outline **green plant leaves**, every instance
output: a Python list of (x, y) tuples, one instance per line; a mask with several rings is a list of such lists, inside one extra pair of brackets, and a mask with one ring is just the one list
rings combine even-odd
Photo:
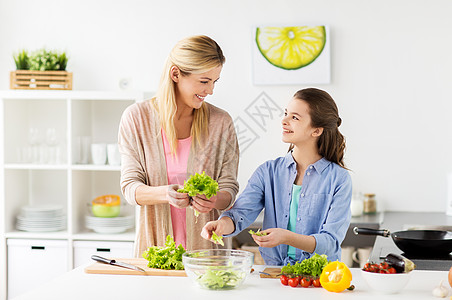
[(148, 250), (143, 252), (142, 256), (149, 261), (148, 266), (149, 268), (168, 269), (183, 270), (184, 268), (182, 261), (182, 254), (185, 253), (185, 250), (181, 244), (177, 247), (172, 237), (168, 235), (165, 243), (165, 247), (159, 247), (157, 246), (149, 247)]
[(35, 70), (42, 71), (61, 70), (65, 70), (67, 65), (68, 59), (65, 52), (60, 53), (55, 51), (49, 51), (43, 48), (33, 52), (30, 54), (25, 50), (20, 51), (18, 54), (13, 55), (17, 70)]
[(18, 53), (13, 55), (14, 60), (16, 65), (16, 69), (19, 70), (28, 70), (29, 68), (29, 58), (28, 53), (24, 50), (23, 50)]
[(188, 193), (188, 195), (192, 197), (198, 194), (204, 194), (208, 199), (217, 194), (218, 188), (218, 183), (209, 176), (202, 172), (202, 174), (197, 173), (184, 182), (184, 188), (177, 191), (183, 193)]
[(296, 262), (293, 266), (289, 263), (285, 266), (282, 267), (281, 271), (283, 274), (300, 275), (309, 275), (315, 277), (319, 277), (323, 269), (329, 262), (325, 254), (321, 255), (315, 253), (312, 257), (301, 261), (302, 262)]

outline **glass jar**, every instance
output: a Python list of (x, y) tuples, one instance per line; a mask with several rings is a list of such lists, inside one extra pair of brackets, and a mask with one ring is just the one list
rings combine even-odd
[(363, 213), (363, 195), (362, 193), (358, 193), (354, 192), (352, 197), (350, 206), (351, 208), (351, 213), (352, 217), (358, 217), (362, 215)]
[(364, 194), (363, 207), (363, 213), (366, 214), (375, 214), (376, 212), (376, 205), (375, 194), (367, 193), (369, 194)]

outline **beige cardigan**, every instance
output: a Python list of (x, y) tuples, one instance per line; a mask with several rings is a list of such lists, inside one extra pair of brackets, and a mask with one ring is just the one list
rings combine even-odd
[[(128, 203), (136, 206), (135, 191), (139, 185), (160, 186), (168, 184), (167, 178), (166, 163), (161, 134), (161, 128), (157, 112), (152, 104), (151, 100), (130, 105), (123, 113), (120, 124), (118, 137), (121, 156), (121, 190)], [(194, 141), (189, 155), (187, 167), (187, 174), (201, 173), (203, 171), (219, 183), (219, 190), (228, 192), (232, 195), (231, 208), (238, 190), (237, 174), (239, 155), (238, 141), (232, 120), (228, 113), (210, 104), (205, 103), (209, 109), (209, 135), (203, 146), (199, 147)], [(141, 257), (142, 253), (150, 246), (164, 246), (167, 235), (173, 235), (170, 208), (169, 204), (159, 204), (141, 206), (134, 253), (134, 257)], [(207, 221), (216, 220), (221, 212), (215, 209), (208, 213), (201, 213), (196, 224), (193, 212), (189, 209), (186, 215), (187, 239), (186, 250), (217, 248), (218, 246), (200, 236), (201, 229)]]

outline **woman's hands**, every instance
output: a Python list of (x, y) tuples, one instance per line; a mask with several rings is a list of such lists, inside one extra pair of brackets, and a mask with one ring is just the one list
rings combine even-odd
[(192, 196), (192, 200), (191, 204), (193, 207), (195, 209), (201, 213), (206, 213), (210, 211), (215, 208), (215, 207), (218, 197), (217, 195), (212, 196), (211, 198), (207, 198), (204, 194), (199, 194), (193, 197)]
[(267, 247), (269, 248), (277, 246), (281, 244), (287, 244), (288, 236), (290, 235), (290, 231), (280, 228), (270, 228), (259, 232), (263, 233), (267, 233), (267, 235), (257, 236), (259, 235), (252, 235), (252, 237), (257, 244), (262, 247)]
[(216, 221), (211, 221), (207, 223), (206, 224), (203, 228), (201, 232), (201, 236), (205, 239), (207, 240), (211, 240), (213, 230), (219, 236), (230, 234), (235, 231), (235, 226), (232, 220), (228, 217), (224, 217)]
[(180, 193), (176, 191), (184, 186), (176, 184), (172, 184), (174, 185), (169, 185), (167, 189), (167, 193), (166, 197), (170, 205), (172, 205), (178, 208), (184, 208), (189, 206), (190, 204), (190, 199), (187, 193)]
[[(223, 209), (227, 207), (230, 203), (231, 197), (230, 193), (223, 191), (219, 191), (216, 195), (209, 198), (202, 194), (199, 194), (193, 197), (189, 197), (187, 193), (178, 193), (177, 190), (183, 188), (183, 185), (174, 184), (166, 186), (166, 201), (170, 204), (179, 208), (184, 208), (190, 205), (200, 213), (205, 213), (209, 212), (213, 209)], [(165, 188), (163, 185), (162, 188)]]

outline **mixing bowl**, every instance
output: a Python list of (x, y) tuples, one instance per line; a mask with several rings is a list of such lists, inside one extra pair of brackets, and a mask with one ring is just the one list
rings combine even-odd
[(120, 211), (120, 196), (116, 195), (105, 195), (95, 198), (92, 202), (92, 211), (94, 216), (99, 217), (116, 217), (119, 215)]
[(362, 270), (361, 269), (361, 273), (365, 280), (372, 290), (378, 293), (385, 294), (392, 294), (400, 292), (407, 284), (411, 276), (411, 272), (407, 273), (397, 273), (393, 274), (375, 273)]
[(182, 255), (182, 259), (187, 275), (202, 288), (216, 290), (233, 289), (241, 285), (249, 274), (254, 261), (254, 254), (248, 251), (229, 249), (210, 249), (208, 250), (200, 250), (188, 251)]

